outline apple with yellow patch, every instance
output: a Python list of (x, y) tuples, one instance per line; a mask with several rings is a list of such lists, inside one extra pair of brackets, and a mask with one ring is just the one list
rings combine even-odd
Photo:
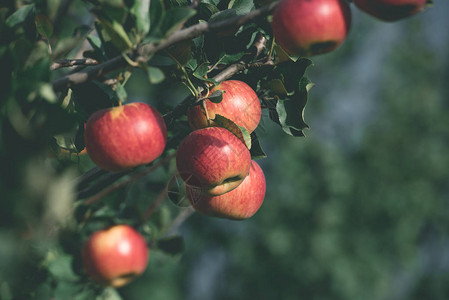
[(222, 101), (218, 103), (214, 103), (207, 99), (203, 102), (202, 106), (198, 105), (189, 108), (187, 115), (189, 123), (192, 129), (199, 129), (215, 125), (215, 123), (211, 120), (214, 119), (216, 114), (223, 116), (231, 120), (238, 125), (247, 129), (250, 133), (254, 131), (260, 122), (261, 116), (261, 107), (260, 102), (256, 93), (249, 85), (242, 81), (236, 80), (227, 80), (229, 81), (224, 81), (210, 89), (208, 96), (218, 90), (223, 90)]
[(82, 255), (83, 265), (86, 272), (92, 279), (99, 284), (107, 286), (120, 287), (128, 283), (145, 271), (148, 262), (149, 252), (145, 239), (133, 228), (127, 225), (117, 225), (104, 230), (97, 231), (91, 235), (84, 245), (82, 251)]
[(153, 107), (145, 103), (137, 102), (101, 110), (94, 113), (87, 121), (84, 134), (85, 140), (86, 150), (93, 162), (103, 169), (110, 171), (121, 171), (151, 162), (161, 155), (165, 148), (167, 137), (167, 131), (165, 123), (159, 112)]
[(262, 204), (265, 196), (266, 184), (264, 173), (258, 164), (252, 160), (249, 174), (238, 187), (224, 194), (217, 196), (208, 196), (201, 193), (196, 189), (189, 186), (186, 187), (187, 196), (190, 202), (197, 212), (210, 216), (224, 218), (235, 220), (241, 220), (250, 218), (258, 211)]

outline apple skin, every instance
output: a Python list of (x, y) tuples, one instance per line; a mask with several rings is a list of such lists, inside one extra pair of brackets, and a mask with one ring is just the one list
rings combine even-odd
[(427, 4), (427, 0), (354, 0), (354, 4), (361, 10), (381, 20), (390, 22), (399, 20), (415, 14), (425, 9)]
[(277, 6), (273, 14), (272, 25), (273, 32), (277, 42), (288, 54), (296, 56), (310, 56), (329, 52), (337, 48), (345, 39), (350, 30), (351, 24), (351, 12), (348, 3), (344, 0), (282, 0)]
[(252, 161), (249, 174), (239, 186), (233, 190), (224, 194), (217, 196), (204, 196), (195, 189), (191, 187), (186, 187), (186, 191), (190, 202), (196, 211), (209, 216), (224, 218), (235, 220), (241, 220), (249, 218), (257, 212), (263, 203), (266, 189), (266, 183), (263, 171), (255, 161)]
[[(205, 100), (204, 105), (205, 103), (208, 113), (210, 119), (214, 119), (216, 114), (221, 115), (231, 120), (238, 125), (247, 129), (250, 133), (256, 129), (260, 121), (261, 115), (261, 106), (257, 95), (251, 87), (244, 82), (236, 80), (227, 80), (229, 81), (224, 81), (210, 90), (209, 95), (218, 90), (223, 90), (223, 100), (219, 103), (214, 103), (209, 100)], [(215, 125), (212, 120), (210, 125), (209, 125), (205, 114), (200, 105), (195, 106), (190, 108), (187, 113), (189, 123), (192, 129), (199, 129)]]
[(203, 194), (217, 196), (225, 193), (237, 187), (249, 173), (251, 161), (251, 156), (249, 151), (245, 144), (232, 133), (226, 129), (221, 127), (209, 127), (193, 131), (183, 140), (178, 148), (176, 155), (176, 161), (177, 169), (181, 177), (187, 185), (193, 186)]
[(165, 148), (167, 137), (167, 131), (165, 123), (162, 117), (155, 108), (145, 103), (137, 102), (101, 110), (94, 113), (87, 121), (84, 135), (87, 152), (92, 160), (100, 167), (109, 171), (121, 171), (151, 162), (161, 155)]
[(149, 251), (144, 237), (131, 227), (127, 225), (117, 225), (105, 230), (95, 231), (83, 245), (82, 254), (83, 265), (86, 272), (96, 283), (107, 286), (120, 287), (128, 283), (144, 272), (147, 266), (149, 255)]

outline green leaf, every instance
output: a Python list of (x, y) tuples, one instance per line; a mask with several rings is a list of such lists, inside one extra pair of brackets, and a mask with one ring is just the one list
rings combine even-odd
[(122, 84), (121, 83), (117, 83), (116, 85), (116, 89), (115, 91), (117, 95), (119, 101), (124, 102), (126, 102), (127, 98), (128, 98), (126, 90)]
[(54, 297), (51, 299), (58, 300), (73, 299), (72, 296), (75, 295), (80, 288), (80, 285), (76, 283), (64, 281), (58, 281), (56, 286), (54, 290)]
[(205, 0), (201, 1), (201, 4), (205, 3), (206, 4), (211, 4), (215, 6), (217, 6), (220, 2), (220, 0)]
[(219, 21), (228, 19), (237, 16), (237, 13), (235, 9), (225, 9), (227, 10), (220, 11), (216, 13), (215, 13), (210, 17), (209, 22)]
[(88, 35), (87, 38), (88, 41), (91, 46), (96, 50), (102, 51), (101, 50), (101, 41), (99, 37), (92, 35)]
[(150, 6), (150, 30), (149, 36), (153, 39), (161, 38), (164, 36), (163, 35), (160, 28), (165, 15), (165, 10), (163, 2), (163, 0), (152, 0)]
[(217, 114), (216, 114), (214, 120), (213, 118), (214, 123), (221, 127), (228, 129), (230, 131), (236, 136), (246, 145), (248, 149), (251, 149), (251, 137), (249, 133), (246, 128), (240, 126), (231, 120), (221, 115)]
[(209, 99), (211, 102), (216, 103), (220, 103), (222, 101), (223, 97), (223, 90), (215, 90), (212, 94), (207, 97), (206, 99)]
[(166, 12), (163, 21), (161, 30), (164, 36), (168, 36), (173, 32), (181, 28), (186, 21), (196, 14), (196, 10), (186, 7), (174, 7), (167, 11)]
[(173, 237), (168, 237), (160, 239), (157, 242), (158, 248), (164, 252), (171, 255), (176, 255), (182, 253), (184, 250), (184, 240), (182, 236), (171, 236)]
[(234, 63), (241, 59), (245, 54), (245, 52), (244, 51), (233, 54), (225, 53), (220, 59), (219, 61), (220, 63), (225, 65)]
[(150, 0), (135, 0), (133, 5), (130, 10), (131, 14), (133, 14), (136, 20), (136, 27), (139, 33), (143, 36), (150, 31)]
[(122, 25), (115, 20), (111, 21), (103, 17), (99, 16), (99, 19), (104, 29), (111, 39), (111, 40), (115, 47), (117, 47), (120, 52), (124, 52), (132, 47), (132, 43), (124, 29)]
[(6, 25), (10, 27), (14, 27), (20, 25), (26, 21), (28, 17), (30, 17), (34, 11), (34, 4), (30, 4), (32, 5), (25, 5), (20, 8), (16, 11), (10, 16), (6, 19)]
[(117, 290), (112, 287), (106, 287), (103, 292), (100, 296), (96, 297), (96, 300), (121, 300), (123, 299), (119, 293), (118, 294)]
[(72, 97), (75, 103), (75, 107), (78, 112), (83, 118), (85, 121), (92, 114), (98, 110), (112, 107), (116, 103), (115, 99), (116, 95), (109, 86), (103, 84), (96, 81), (92, 81), (72, 87)]
[(228, 9), (235, 9), (238, 15), (243, 15), (247, 14), (252, 11), (255, 7), (253, 1), (251, 0), (231, 0), (228, 6)]
[(161, 83), (165, 78), (165, 74), (163, 73), (161, 69), (157, 68), (158, 67), (149, 66), (148, 68), (148, 72), (147, 72), (150, 83), (155, 84)]
[(85, 26), (81, 26), (77, 28), (76, 28), (73, 36), (60, 39), (57, 44), (54, 50), (52, 55), (53, 59), (63, 56), (76, 47), (79, 46), (81, 41), (83, 41), (91, 30)]
[(51, 103), (56, 103), (57, 101), (57, 97), (53, 90), (52, 86), (48, 83), (45, 83), (41, 85), (39, 89), (39, 95), (48, 102)]
[(52, 36), (53, 32), (53, 25), (48, 17), (44, 15), (37, 15), (35, 18), (35, 22), (37, 31), (43, 36), (47, 39), (48, 39)]
[(288, 96), (289, 94), (284, 85), (281, 79), (274, 79), (273, 80), (267, 81), (262, 83), (262, 87), (265, 88), (270, 89), (274, 94), (280, 96), (278, 97), (284, 98)]
[(259, 159), (266, 158), (267, 156), (263, 150), (261, 146), (258, 138), (255, 132), (252, 132), (251, 135), (251, 146), (252, 144), (250, 151), (252, 160), (253, 159)]
[(308, 96), (308, 92), (313, 85), (308, 78), (304, 77), (300, 80), (299, 88), (291, 98), (287, 100), (278, 100), (276, 107), (276, 111), (278, 115), (280, 124), (283, 130), (288, 134), (295, 136), (304, 136), (303, 130), (310, 127), (304, 122), (304, 110), (307, 102)]
[(306, 71), (309, 66), (313, 65), (313, 63), (310, 59), (306, 58), (302, 58), (295, 62), (291, 62), (280, 65), (278, 69), (282, 75), (283, 82), (286, 89), (289, 93), (297, 90), (299, 86), (298, 85), (300, 79), (304, 76)]
[(195, 71), (193, 72), (193, 76), (201, 80), (204, 80), (207, 76), (209, 64), (208, 62), (205, 62), (203, 63), (197, 67)]
[(211, 16), (215, 14), (220, 12), (216, 5), (209, 3), (203, 3), (203, 2), (199, 4), (198, 8), (200, 16), (205, 20), (209, 20)]
[(72, 264), (73, 257), (68, 255), (60, 255), (50, 252), (47, 257), (48, 263), (48, 270), (53, 276), (59, 280), (73, 281), (78, 279), (78, 277), (73, 271), (71, 266)]

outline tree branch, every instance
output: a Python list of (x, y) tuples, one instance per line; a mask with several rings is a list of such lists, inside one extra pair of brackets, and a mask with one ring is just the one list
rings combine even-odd
[[(112, 185), (115, 181), (126, 175), (130, 174), (133, 170), (127, 171), (120, 173), (106, 173), (97, 167), (90, 170), (79, 177), (78, 190), (78, 199), (89, 197), (84, 203), (90, 204), (95, 202), (116, 189), (125, 185), (132, 181), (137, 179), (146, 174), (153, 169), (150, 165), (149, 169), (145, 169), (142, 175), (137, 174), (127, 180), (116, 183)], [(252, 67), (271, 66), (275, 65), (272, 61), (268, 61), (264, 58), (253, 63), (248, 63), (259, 55), (264, 49), (267, 41), (261, 33), (255, 39), (250, 51), (242, 58), (240, 62), (231, 65), (213, 77), (214, 80), (221, 81), (228, 79), (237, 73)], [(164, 116), (165, 123), (170, 123), (173, 119), (185, 113), (187, 109), (192, 103), (195, 100), (193, 96), (189, 96), (180, 103), (169, 113)], [(94, 180), (100, 176), (104, 177), (95, 184), (91, 186), (87, 186), (90, 181)]]
[(64, 67), (69, 67), (83, 65), (81, 66), (86, 66), (97, 65), (98, 61), (95, 60), (90, 58), (85, 58), (83, 59), (61, 59), (54, 62), (50, 67), (51, 70), (55, 70)]
[[(131, 53), (127, 54), (130, 59), (139, 62), (146, 62), (151, 55), (172, 45), (179, 42), (189, 40), (208, 32), (216, 32), (242, 25), (255, 20), (272, 12), (279, 2), (275, 2), (268, 5), (250, 12), (246, 15), (238, 16), (228, 19), (219, 21), (199, 23), (184, 29), (178, 30), (169, 36), (159, 44), (150, 43), (141, 46)], [(117, 56), (105, 62), (93, 67), (71, 74), (66, 75), (52, 82), (53, 89), (56, 91), (61, 91), (69, 87), (83, 83), (90, 80), (96, 79), (103, 75), (123, 67), (128, 64), (123, 56)]]
[(161, 166), (167, 163), (175, 157), (175, 152), (165, 157), (150, 165), (146, 168), (140, 172), (135, 174), (127, 179), (116, 183), (111, 185), (111, 183), (117, 180), (125, 175), (129, 174), (131, 171), (119, 173), (110, 173), (105, 177), (104, 182), (102, 181), (98, 184), (88, 188), (78, 193), (78, 198), (82, 198), (92, 195), (92, 196), (84, 201), (84, 205), (89, 205), (94, 203), (115, 190), (128, 184), (150, 173)]

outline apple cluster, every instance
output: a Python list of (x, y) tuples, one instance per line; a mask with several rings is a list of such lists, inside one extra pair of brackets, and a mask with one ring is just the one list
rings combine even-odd
[[(311, 56), (326, 53), (335, 49), (342, 44), (349, 32), (351, 27), (351, 11), (347, 0), (282, 0), (277, 6), (273, 14), (272, 25), (272, 30), (277, 42), (288, 55), (295, 56)], [(425, 9), (429, 0), (353, 0), (354, 4), (361, 10), (383, 21), (396, 21), (415, 14)]]
[(179, 174), (186, 184), (187, 197), (195, 210), (205, 215), (236, 220), (246, 219), (254, 215), (260, 207), (264, 199), (266, 186), (264, 174), (259, 165), (251, 159), (250, 151), (244, 142), (227, 128), (221, 127), (214, 120), (219, 116), (223, 117), (250, 133), (258, 126), (261, 116), (261, 108), (259, 100), (253, 89), (244, 82), (236, 80), (228, 80), (220, 83), (209, 91), (209, 95), (218, 90), (223, 92), (222, 100), (218, 103), (214, 103), (205, 97), (201, 104), (191, 107), (187, 113), (189, 123), (193, 130), (181, 143), (176, 153), (176, 163)]
[[(176, 166), (180, 176), (186, 184), (186, 194), (193, 208), (200, 213), (210, 216), (238, 220), (250, 218), (258, 211), (264, 201), (266, 186), (264, 174), (260, 166), (253, 160), (245, 138), (257, 128), (261, 117), (261, 106), (257, 95), (248, 84), (237, 80), (227, 80), (213, 87), (187, 111), (188, 122), (193, 131), (181, 142), (176, 153)], [(93, 162), (103, 169), (114, 172), (122, 171), (152, 162), (163, 153), (167, 140), (167, 130), (163, 118), (156, 109), (146, 103), (132, 103), (98, 111), (91, 116), (85, 125), (85, 140), (86, 150)], [(351, 11), (347, 0), (282, 0), (277, 6), (273, 14), (272, 27), (277, 43), (291, 56), (309, 56), (330, 52), (343, 43), (351, 28)], [(92, 234), (83, 246), (82, 252), (83, 264), (87, 274), (99, 284), (117, 287), (123, 286), (144, 272), (148, 263), (149, 251), (145, 238), (129, 225), (116, 225)], [(429, 0), (353, 0), (354, 4), (363, 11), (383, 21), (395, 21), (417, 13), (424, 9)], [(218, 102), (210, 100), (211, 95), (220, 90), (223, 98)]]
[[(191, 204), (198, 212), (211, 216), (237, 220), (246, 219), (254, 215), (261, 206), (265, 195), (266, 183), (262, 169), (251, 157), (248, 147), (236, 134), (214, 121), (219, 115), (237, 128), (244, 128), (249, 134), (258, 126), (261, 116), (261, 108), (259, 100), (253, 89), (242, 81), (228, 80), (210, 89), (199, 105), (191, 106), (187, 113), (189, 123), (193, 130), (181, 143), (176, 154), (176, 163), (178, 171), (186, 184), (186, 192)], [(98, 166), (109, 171), (121, 171), (151, 162), (161, 155), (165, 148), (167, 137), (167, 130), (163, 119), (156, 109), (146, 103), (132, 103), (98, 111), (89, 118), (85, 126), (85, 141), (87, 153)], [(119, 287), (126, 284), (144, 272), (147, 266), (149, 250), (145, 240), (136, 230), (127, 225), (118, 225), (93, 233), (85, 243), (82, 252), (83, 263), (86, 273), (98, 284)], [(218, 90), (222, 91), (222, 100), (217, 104), (206, 98)]]

